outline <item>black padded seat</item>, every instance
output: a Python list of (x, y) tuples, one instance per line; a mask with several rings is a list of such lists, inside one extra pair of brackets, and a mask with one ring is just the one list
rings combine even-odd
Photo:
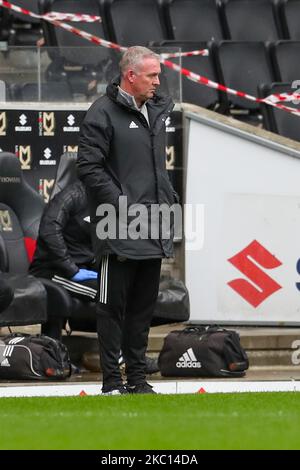
[(225, 25), (228, 31), (228, 37), (232, 40), (243, 41), (241, 40), (252, 41), (274, 41), (282, 38), (282, 33), (279, 20), (278, 21), (276, 5), (272, 0), (223, 0), (223, 8)]

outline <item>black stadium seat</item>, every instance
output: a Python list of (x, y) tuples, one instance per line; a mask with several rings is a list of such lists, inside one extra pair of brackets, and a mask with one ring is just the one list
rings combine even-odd
[[(57, 47), (60, 49), (60, 56), (66, 63), (71, 65), (94, 66), (99, 65), (104, 55), (107, 55), (108, 50), (101, 47), (80, 37), (50, 23), (45, 21), (43, 25), (46, 43), (46, 46)], [(99, 16), (102, 18), (104, 14), (100, 1), (96, 0), (40, 0), (40, 10), (43, 14), (51, 12), (86, 14)], [(72, 26), (96, 36), (107, 39), (108, 37), (105, 20), (100, 22), (80, 22), (70, 23)], [(71, 49), (75, 47), (88, 48), (81, 51), (77, 49)]]
[(165, 7), (168, 26), (172, 39), (183, 41), (207, 41), (224, 39), (225, 37), (221, 22), (218, 4), (215, 0), (166, 0), (166, 4)]
[[(218, 83), (218, 78), (213, 58), (212, 49), (210, 44), (205, 42), (181, 41), (172, 40), (170, 41), (163, 41), (156, 46), (168, 49), (175, 47), (180, 48), (182, 52), (189, 51), (201, 50), (209, 48), (209, 55), (207, 56), (195, 55), (197, 56), (182, 57), (181, 62), (182, 67)], [(219, 92), (215, 89), (194, 82), (183, 76), (182, 79), (182, 102), (191, 103), (203, 107), (216, 110), (220, 108), (220, 106), (223, 101), (223, 93)], [(177, 73), (171, 70), (169, 72), (166, 67), (165, 71), (166, 75)]]
[(282, 22), (285, 38), (295, 40), (295, 41), (300, 40), (300, 0), (283, 0), (279, 3), (279, 7), (280, 17)]
[[(5, 152), (0, 152), (0, 219), (1, 229), (0, 252), (1, 266), (3, 270), (13, 276), (27, 276), (29, 262), (34, 251), (41, 216), (44, 209), (44, 201), (24, 180), (19, 159), (13, 154)], [(64, 289), (50, 281), (42, 279), (42, 282), (47, 292), (47, 318), (60, 317), (70, 311), (71, 305), (70, 296)], [(30, 317), (30, 304), (24, 303), (24, 309), (28, 308)], [(29, 324), (26, 318), (24, 324)]]
[[(261, 107), (262, 111), (264, 128), (270, 131), (291, 139), (298, 141), (300, 141), (300, 116), (294, 115), (266, 104), (262, 104)], [(295, 87), (293, 88), (291, 83), (274, 83), (270, 84), (262, 85), (259, 90), (261, 97), (266, 97), (274, 94), (289, 93), (293, 93), (297, 91)], [(295, 102), (282, 102), (282, 104), (296, 109), (300, 109), (300, 100)], [(300, 88), (300, 80), (299, 84), (298, 88)]]
[(61, 101), (68, 102), (72, 101), (72, 94), (70, 86), (67, 81), (58, 82), (53, 81), (49, 82), (41, 83), (40, 86), (36, 83), (28, 82), (30, 83), (16, 84), (12, 84), (10, 87), (11, 96), (12, 101), (26, 102), (30, 101), (55, 102)]
[(140, 45), (145, 46), (151, 41), (160, 41), (164, 39), (168, 39), (166, 27), (161, 9), (157, 0), (107, 0), (107, 16), (112, 36), (112, 40), (122, 46), (127, 46)]
[(271, 51), (272, 57), (275, 73), (275, 77), (278, 82), (292, 82), (295, 80), (300, 80), (300, 41), (291, 41), (287, 40), (285, 41), (278, 41), (271, 45)]
[[(117, 55), (115, 51), (101, 46), (88, 40), (45, 21), (43, 27), (46, 45), (49, 48), (48, 53), (52, 61), (47, 70), (46, 76), (49, 81), (63, 81), (68, 80), (71, 86), (73, 93), (90, 95), (95, 83), (103, 80), (105, 81), (108, 68), (113, 66), (113, 61)], [(40, 0), (40, 10), (42, 14), (52, 12), (86, 14), (100, 16), (103, 21), (89, 22), (80, 22), (70, 23), (73, 27), (87, 32), (95, 36), (105, 39), (109, 39), (103, 4), (102, 0)]]
[(13, 154), (5, 152), (0, 152), (0, 202), (12, 208), (16, 215), (24, 231), (24, 235), (32, 240), (35, 240), (37, 236), (40, 218), (44, 208), (44, 203), (40, 195), (24, 180), (19, 159)]
[[(36, 46), (37, 41), (42, 37), (42, 29), (41, 20), (28, 15), (16, 12), (13, 10), (9, 10), (10, 31), (9, 44), (15, 46)], [(15, 0), (11, 2), (11, 3), (17, 6), (21, 7), (34, 13), (39, 14), (38, 4), (38, 0)]]
[(269, 41), (281, 39), (282, 35), (280, 24), (277, 18), (277, 10), (273, 0), (223, 0), (223, 4), (222, 4), (226, 26), (228, 29), (228, 37), (233, 40), (242, 41), (240, 40), (255, 41)]
[[(273, 76), (273, 72), (267, 49), (263, 42), (229, 41), (221, 41), (216, 47), (216, 53), (219, 70), (220, 80), (224, 85), (237, 91), (245, 92), (253, 96), (257, 96), (257, 88), (260, 83), (270, 83), (274, 81)], [(257, 102), (244, 99), (234, 95), (228, 94), (227, 97), (230, 110), (231, 113), (239, 112), (245, 110), (257, 113), (260, 109)]]
[(4, 8), (0, 8), (0, 41), (7, 41), (9, 37), (10, 31), (10, 21), (9, 12), (8, 10)]

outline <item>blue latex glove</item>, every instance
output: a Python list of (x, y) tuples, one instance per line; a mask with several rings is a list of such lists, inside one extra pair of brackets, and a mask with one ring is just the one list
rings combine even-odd
[(79, 271), (70, 279), (73, 281), (77, 281), (77, 282), (94, 279), (97, 279), (98, 275), (97, 272), (91, 270), (83, 269), (79, 269)]

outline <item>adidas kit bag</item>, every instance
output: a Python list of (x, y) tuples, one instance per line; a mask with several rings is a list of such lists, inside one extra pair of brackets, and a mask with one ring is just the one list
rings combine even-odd
[(71, 363), (68, 351), (65, 345), (59, 341), (44, 335), (33, 335), (16, 333), (0, 338), (0, 379), (13, 380), (61, 380), (71, 376)]
[(214, 326), (208, 327), (189, 327), (181, 331), (171, 331), (164, 340), (164, 344), (159, 356), (158, 363), (160, 370), (162, 376), (199, 377), (241, 377), (245, 375), (245, 370), (249, 368), (249, 363), (247, 355), (240, 343), (240, 339), (237, 332)]

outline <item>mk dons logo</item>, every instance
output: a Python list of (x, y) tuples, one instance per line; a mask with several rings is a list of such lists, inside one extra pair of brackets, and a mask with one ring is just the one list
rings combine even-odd
[(166, 169), (169, 170), (174, 170), (175, 162), (175, 150), (174, 146), (168, 146), (170, 147), (166, 147)]
[(5, 232), (12, 231), (12, 223), (10, 215), (8, 210), (0, 210), (0, 231)]
[(0, 115), (0, 136), (6, 136), (7, 123), (6, 112), (1, 112)]
[(39, 134), (45, 136), (54, 136), (55, 126), (55, 119), (54, 112), (40, 112), (39, 115), (40, 130)]
[(39, 184), (39, 194), (42, 195), (43, 198), (46, 203), (48, 203), (50, 198), (51, 190), (53, 187), (55, 179), (40, 179)]
[(78, 151), (78, 145), (73, 146), (69, 145), (64, 145), (63, 148), (63, 153), (69, 152), (73, 153), (77, 153)]
[(264, 272), (261, 268), (272, 269), (279, 267), (282, 263), (262, 245), (258, 241), (254, 240), (245, 248), (237, 254), (228, 260), (235, 267), (249, 279), (249, 281), (241, 278), (230, 281), (228, 285), (240, 295), (244, 299), (255, 308), (270, 296), (280, 289), (282, 288), (278, 283)]
[(31, 146), (29, 145), (25, 146), (21, 145), (17, 146), (16, 147), (16, 153), (18, 156), (19, 160), (21, 164), (21, 169), (24, 170), (30, 170), (31, 168), (31, 163), (32, 159), (31, 152)]

